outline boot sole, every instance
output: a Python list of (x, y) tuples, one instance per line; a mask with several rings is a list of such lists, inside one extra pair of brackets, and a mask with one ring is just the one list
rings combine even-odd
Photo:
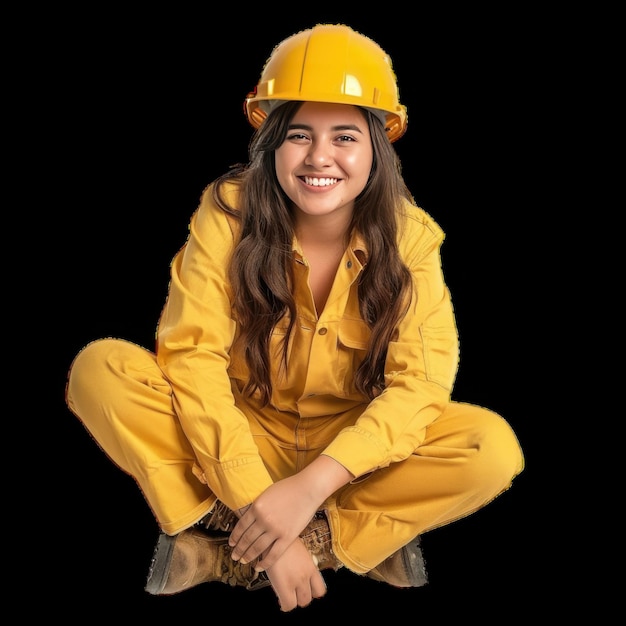
[(168, 578), (173, 551), (176, 540), (176, 536), (172, 536), (162, 533), (159, 537), (153, 556), (145, 588), (145, 591), (153, 595), (160, 595), (164, 588)]
[(420, 537), (418, 536), (403, 549), (402, 554), (403, 561), (406, 573), (412, 587), (420, 587), (428, 584), (428, 577), (421, 547)]

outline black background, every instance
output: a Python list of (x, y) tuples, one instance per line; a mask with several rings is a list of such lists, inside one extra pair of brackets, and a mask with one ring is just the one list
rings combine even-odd
[[(350, 11), (298, 6), (287, 12), (234, 5), (227, 9), (172, 12), (171, 8), (131, 13), (104, 9), (86, 14), (54, 15), (54, 24), (34, 62), (42, 78), (37, 84), (32, 125), (39, 133), (31, 158), (41, 163), (36, 202), (50, 250), (41, 268), (55, 289), (44, 296), (49, 326), (47, 353), (53, 356), (44, 418), (52, 437), (44, 467), (44, 500), (37, 506), (46, 558), (38, 584), (45, 591), (47, 615), (63, 618), (142, 618), (159, 625), (175, 619), (206, 623), (269, 619), (284, 623), (315, 617), (419, 622), (463, 618), (498, 623), (535, 615), (537, 603), (554, 597), (549, 580), (556, 566), (535, 547), (538, 528), (538, 431), (544, 418), (536, 381), (536, 297), (541, 229), (533, 222), (537, 172), (527, 154), (537, 152), (534, 110), (541, 87), (532, 48), (541, 45), (544, 34), (539, 15), (481, 13), (475, 9), (406, 10), (392, 4), (368, 15), (358, 3)], [(243, 114), (243, 100), (256, 82), (273, 46), (286, 36), (319, 22), (344, 22), (372, 37), (391, 55), (409, 117), (408, 133), (396, 143), (407, 181), (418, 202), (448, 233), (443, 249), (444, 271), (453, 296), (461, 340), (461, 364), (453, 398), (490, 407), (503, 415), (515, 429), (526, 454), (527, 467), (509, 490), (477, 514), (427, 534), (422, 541), (431, 581), (422, 589), (398, 590), (346, 572), (325, 572), (329, 594), (306, 608), (282, 615), (271, 589), (251, 592), (214, 583), (171, 597), (150, 597), (143, 589), (158, 529), (135, 483), (108, 460), (64, 404), (65, 377), (73, 356), (89, 341), (104, 336), (122, 336), (152, 349), (157, 320), (167, 292), (170, 260), (186, 239), (188, 221), (205, 186), (234, 162), (245, 161), (251, 131)]]

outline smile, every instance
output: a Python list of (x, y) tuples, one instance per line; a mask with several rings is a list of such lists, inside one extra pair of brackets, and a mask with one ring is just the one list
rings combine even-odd
[(339, 179), (333, 178), (316, 178), (304, 176), (306, 177), (303, 177), (306, 184), (308, 185), (321, 187), (333, 185), (337, 183)]

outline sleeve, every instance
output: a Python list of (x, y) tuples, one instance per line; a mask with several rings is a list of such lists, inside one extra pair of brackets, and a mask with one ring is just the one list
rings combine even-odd
[(403, 235), (400, 251), (411, 272), (414, 283), (414, 291), (410, 309), (399, 325), (398, 337), (388, 347), (385, 371), (386, 386), (383, 392), (371, 402), (353, 426), (342, 430), (324, 452), (346, 467), (357, 477), (374, 470), (405, 459), (415, 451), (423, 441), (426, 427), (438, 417), (449, 400), (459, 363), (459, 348), (458, 333), (450, 294), (444, 280), (440, 252), (444, 237), (443, 231), (427, 214), (418, 210)]
[(247, 419), (235, 404), (228, 373), (229, 353), (235, 332), (227, 270), (234, 243), (234, 237), (229, 217), (213, 203), (210, 186), (203, 194), (199, 207), (191, 218), (188, 239), (172, 261), (169, 290), (157, 330), (156, 349), (158, 363), (171, 385), (173, 406), (196, 457), (194, 472), (201, 481), (206, 483), (222, 502), (234, 510), (254, 501), (272, 482), (255, 445)]

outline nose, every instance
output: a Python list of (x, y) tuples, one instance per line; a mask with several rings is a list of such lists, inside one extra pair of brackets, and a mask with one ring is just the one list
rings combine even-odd
[(312, 141), (305, 161), (305, 164), (317, 167), (323, 167), (332, 164), (334, 158), (333, 155), (333, 149), (332, 145), (326, 142), (318, 141)]

